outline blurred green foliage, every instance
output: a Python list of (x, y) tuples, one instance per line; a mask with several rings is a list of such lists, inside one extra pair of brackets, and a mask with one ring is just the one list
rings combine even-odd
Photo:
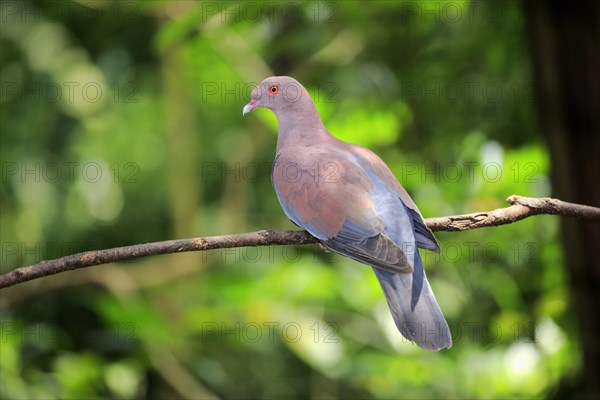
[[(371, 148), (387, 162), (427, 217), (500, 208), (508, 195), (549, 196), (549, 158), (534, 121), (534, 99), (521, 10), (518, 2), (430, 2), (426, 1), (316, 2), (99, 2), (1, 2), (1, 157), (2, 161), (1, 230), (2, 256), (1, 271), (81, 251), (186, 237), (293, 227), (281, 211), (269, 181), (276, 140), (276, 118), (264, 109), (242, 119), (241, 111), (254, 84), (271, 74), (291, 74), (306, 85), (333, 135)], [(403, 340), (395, 327), (371, 269), (313, 246), (248, 248), (164, 256), (61, 274), (2, 290), (0, 392), (3, 398), (355, 398), (520, 397), (548, 396), (562, 379), (576, 375), (581, 361), (565, 281), (557, 218), (541, 216), (498, 228), (438, 234), (443, 254), (422, 253), (432, 286), (452, 329), (455, 344), (450, 350), (430, 354)]]

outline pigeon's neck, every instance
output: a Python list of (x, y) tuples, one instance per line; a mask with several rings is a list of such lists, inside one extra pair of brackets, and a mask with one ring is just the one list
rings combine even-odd
[(314, 105), (311, 103), (309, 109), (304, 108), (301, 113), (294, 110), (285, 110), (287, 112), (277, 113), (278, 127), (277, 154), (282, 148), (299, 145), (308, 146), (314, 144), (326, 142), (334, 138), (326, 129)]

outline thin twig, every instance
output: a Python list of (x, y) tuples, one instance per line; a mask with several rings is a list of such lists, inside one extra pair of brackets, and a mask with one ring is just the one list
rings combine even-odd
[[(0, 276), (0, 288), (8, 287), (38, 278), (76, 269), (155, 255), (238, 247), (280, 245), (301, 245), (318, 243), (318, 240), (305, 231), (264, 231), (228, 235), (164, 241), (79, 253), (52, 260), (45, 261), (29, 266), (18, 268)], [(532, 198), (513, 195), (507, 199), (511, 206), (490, 211), (462, 215), (430, 218), (425, 219), (427, 226), (433, 231), (461, 231), (510, 224), (531, 216), (543, 214), (551, 214), (595, 221), (600, 221), (600, 208), (565, 202), (550, 198)]]

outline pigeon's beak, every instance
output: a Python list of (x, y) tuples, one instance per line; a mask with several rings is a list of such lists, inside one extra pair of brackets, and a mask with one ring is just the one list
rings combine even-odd
[(243, 115), (245, 115), (247, 114), (259, 106), (258, 101), (259, 100), (252, 99), (248, 104), (244, 106), (243, 111)]

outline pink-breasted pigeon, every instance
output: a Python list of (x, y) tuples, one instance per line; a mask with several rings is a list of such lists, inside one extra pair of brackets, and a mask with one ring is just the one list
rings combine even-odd
[(325, 127), (312, 100), (304, 87), (292, 77), (279, 76), (266, 78), (252, 91), (251, 100), (243, 109), (244, 115), (259, 107), (271, 109), (276, 115), (279, 127), (275, 162), (272, 172), (272, 182), (283, 210), (293, 223), (305, 229), (327, 248), (372, 267), (381, 285), (396, 325), (403, 336), (425, 349), (438, 350), (451, 347), (452, 343), (449, 329), (425, 275), (422, 262), (417, 247), (439, 252), (439, 246), (415, 204), (384, 162), (368, 149), (342, 141), (331, 135)]

